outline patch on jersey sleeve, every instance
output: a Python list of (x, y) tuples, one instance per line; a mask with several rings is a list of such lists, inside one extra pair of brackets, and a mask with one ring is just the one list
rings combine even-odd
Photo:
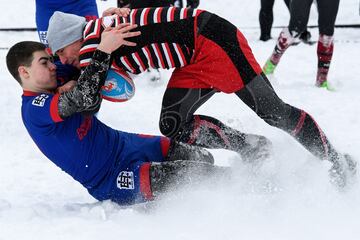
[(49, 98), (49, 96), (45, 94), (42, 94), (40, 95), (33, 99), (35, 100), (32, 101), (32, 105), (42, 107), (45, 105), (46, 98), (47, 99)]
[(118, 176), (117, 179), (117, 187), (120, 189), (134, 189), (134, 173), (131, 171), (121, 171)]

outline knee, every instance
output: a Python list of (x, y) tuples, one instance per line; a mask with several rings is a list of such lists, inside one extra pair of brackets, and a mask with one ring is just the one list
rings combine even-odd
[(172, 141), (171, 145), (168, 151), (168, 153), (166, 159), (169, 161), (184, 160), (188, 160), (201, 162), (205, 162), (210, 164), (214, 164), (214, 158), (212, 154), (207, 150), (203, 148), (176, 141)]
[(165, 136), (170, 138), (174, 138), (177, 134), (178, 135), (180, 128), (180, 119), (179, 119), (175, 116), (171, 116), (167, 115), (165, 116), (161, 116), (159, 123), (159, 128), (161, 133)]
[(260, 111), (258, 112), (258, 116), (264, 120), (265, 122), (274, 127), (281, 128), (279, 129), (286, 130), (288, 127), (289, 119), (293, 111), (293, 107), (285, 103), (282, 103), (275, 106), (274, 106), (266, 111)]
[(304, 116), (308, 116), (309, 115), (305, 112), (299, 109), (294, 107), (287, 104), (286, 105), (286, 106), (276, 110), (273, 114), (269, 114), (261, 116), (262, 119), (271, 126), (279, 128), (287, 132), (291, 132), (296, 128), (299, 123), (299, 119), (301, 119), (303, 115)]

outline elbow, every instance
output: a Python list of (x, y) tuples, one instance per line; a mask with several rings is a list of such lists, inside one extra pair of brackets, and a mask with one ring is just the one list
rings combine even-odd
[(100, 109), (102, 100), (100, 97), (96, 97), (92, 103), (92, 104), (87, 105), (85, 108), (86, 109), (79, 111), (84, 115), (93, 115), (97, 113)]

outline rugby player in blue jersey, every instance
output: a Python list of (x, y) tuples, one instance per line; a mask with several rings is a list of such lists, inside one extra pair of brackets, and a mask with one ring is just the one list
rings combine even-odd
[(19, 83), (23, 89), (21, 113), (23, 122), (29, 134), (42, 153), (55, 164), (83, 185), (93, 197), (100, 201), (109, 199), (121, 205), (125, 205), (143, 202), (152, 199), (162, 192), (173, 186), (180, 186), (184, 183), (195, 183), (217, 172), (222, 173), (228, 170), (213, 165), (214, 160), (210, 153), (203, 149), (177, 142), (165, 137), (134, 134), (115, 130), (105, 125), (92, 114), (99, 108), (101, 100), (99, 92), (105, 80), (110, 64), (110, 53), (122, 45), (135, 46), (133, 42), (126, 41), (126, 38), (137, 36), (141, 33), (137, 31), (129, 32), (137, 25), (122, 24), (113, 28), (107, 28), (102, 34), (102, 39), (94, 53), (92, 61), (79, 78), (76, 85), (67, 91), (57, 92), (56, 68), (43, 43), (28, 41), (20, 42), (11, 47), (6, 57), (8, 70)]

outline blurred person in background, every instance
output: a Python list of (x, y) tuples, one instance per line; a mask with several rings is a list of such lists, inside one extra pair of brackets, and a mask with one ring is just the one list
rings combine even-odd
[[(259, 14), (260, 32), (261, 30), (260, 39), (262, 41), (267, 41), (272, 38), (271, 35), (271, 30), (273, 22), (273, 8), (275, 0), (261, 0), (261, 5)], [(308, 43), (310, 42), (311, 35), (309, 31), (306, 29), (300, 36), (300, 38), (303, 42)], [(284, 0), (286, 6), (289, 10), (290, 12), (290, 0)]]
[(35, 2), (36, 6), (35, 11), (36, 25), (40, 41), (46, 45), (47, 45), (47, 31), (50, 17), (52, 16), (55, 11), (60, 11), (68, 13), (74, 14), (85, 17), (87, 21), (98, 18), (98, 11), (97, 7), (96, 0), (64, 0), (60, 1), (56, 0), (36, 0)]
[[(40, 41), (48, 47), (47, 35), (47, 31), (50, 17), (52, 16), (55, 11), (60, 11), (68, 13), (74, 14), (85, 17), (87, 21), (98, 18), (98, 10), (96, 0), (35, 0), (35, 17), (37, 30)], [(75, 81), (71, 83), (66, 85), (68, 87), (74, 84), (80, 73), (77, 69), (70, 65), (63, 65), (55, 55), (54, 58), (54, 62), (57, 67), (57, 75), (58, 85), (61, 86), (70, 81)]]
[[(328, 74), (334, 47), (334, 34), (335, 22), (339, 6), (339, 0), (317, 0), (319, 34), (319, 38), (317, 44), (317, 56), (318, 60), (315, 84), (318, 87), (324, 88), (328, 90), (334, 90), (328, 83)], [(281, 31), (272, 54), (265, 64), (263, 70), (266, 75), (273, 74), (276, 67), (279, 63), (282, 56), (289, 46), (293, 45), (298, 42), (301, 35), (305, 30), (308, 20), (309, 20), (310, 10), (313, 0), (291, 0), (290, 5), (290, 21), (288, 26)]]

